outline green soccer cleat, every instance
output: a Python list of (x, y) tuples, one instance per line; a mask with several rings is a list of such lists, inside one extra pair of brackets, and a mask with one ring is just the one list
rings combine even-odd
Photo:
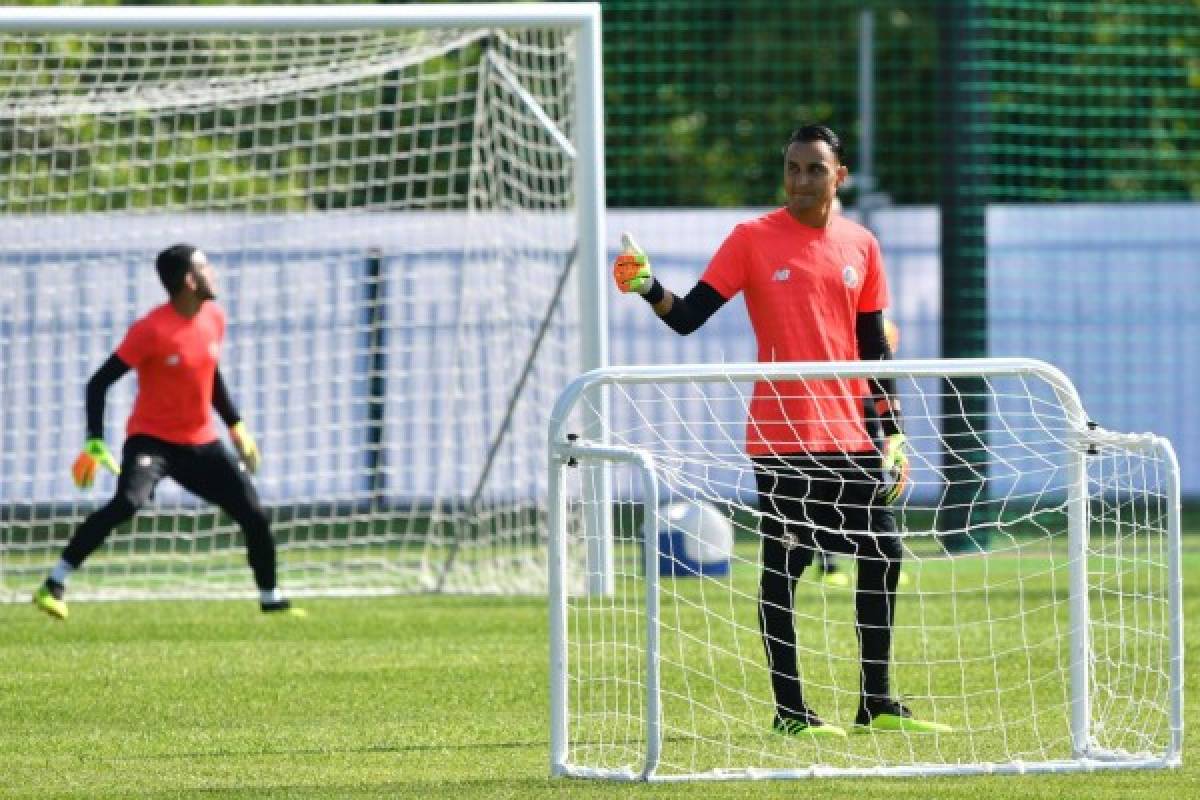
[(846, 731), (842, 728), (822, 721), (814, 714), (809, 713), (802, 718), (782, 717), (776, 716), (772, 725), (773, 731), (781, 735), (795, 737), (807, 737), (815, 739), (843, 739), (847, 737)]
[(277, 617), (304, 618), (308, 616), (308, 612), (304, 609), (293, 606), (288, 599), (275, 603), (260, 603), (260, 609), (265, 615)]
[(68, 607), (65, 601), (55, 594), (49, 586), (44, 584), (34, 591), (32, 599), (34, 605), (40, 610), (54, 618), (61, 620), (66, 620), (68, 616)]
[(917, 734), (947, 734), (955, 732), (951, 726), (931, 721), (915, 719), (908, 708), (897, 701), (888, 699), (868, 706), (860, 706), (853, 729), (854, 733), (859, 734), (878, 732), (897, 732)]

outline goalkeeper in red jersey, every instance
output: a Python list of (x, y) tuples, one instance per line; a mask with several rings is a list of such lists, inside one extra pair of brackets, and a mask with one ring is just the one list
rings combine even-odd
[[(820, 550), (852, 555), (857, 559), (856, 628), (861, 650), (857, 731), (948, 732), (948, 726), (919, 719), (893, 695), (890, 683), (892, 636), (903, 548), (890, 506), (904, 489), (908, 464), (894, 380), (839, 380), (757, 381), (750, 406), (745, 438), (759, 493), (761, 553), (759, 620), (775, 702), (774, 730), (790, 736), (845, 737), (845, 730), (823, 719), (806, 703), (797, 665), (794, 601), (797, 581)], [(671, 294), (653, 276), (648, 259), (627, 236), (613, 272), (621, 291), (640, 293), (670, 328), (683, 335), (691, 333), (740, 291), (757, 339), (759, 361), (829, 361), (890, 359), (883, 314), (889, 299), (878, 242), (865, 228), (831, 211), (837, 190), (847, 177), (838, 136), (826, 126), (808, 125), (794, 131), (784, 150), (785, 207), (738, 225), (724, 241), (697, 284), (684, 298)], [(861, 401), (869, 392), (883, 427), (883, 469), (892, 479), (883, 486), (879, 452), (865, 427)]]
[[(35, 591), (33, 601), (39, 609), (56, 618), (67, 619), (68, 609), (64, 597), (68, 579), (117, 527), (150, 502), (157, 484), (168, 476), (190, 492), (220, 507), (241, 526), (263, 613), (303, 616), (280, 592), (276, 578), (276, 550), (267, 517), (250, 477), (260, 462), (257, 445), (239, 416), (222, 378), (218, 365), (226, 318), (215, 301), (215, 274), (203, 251), (189, 244), (176, 244), (158, 255), (155, 267), (170, 299), (134, 323), (114, 353), (89, 380), (86, 393), (87, 441), (71, 470), (77, 487), (89, 488), (100, 466), (118, 475), (116, 493), (110, 502), (87, 517), (74, 534), (44, 584)], [(138, 390), (119, 467), (106, 445), (102, 431), (107, 388), (132, 369), (137, 372)], [(241, 463), (218, 440), (211, 412), (214, 407), (228, 426)]]

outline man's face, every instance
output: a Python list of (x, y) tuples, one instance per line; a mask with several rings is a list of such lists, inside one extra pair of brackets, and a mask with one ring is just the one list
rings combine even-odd
[(831, 204), (838, 188), (848, 174), (846, 168), (839, 163), (831, 147), (824, 141), (809, 142), (794, 142), (788, 146), (785, 156), (785, 170), (784, 183), (788, 208), (793, 214), (799, 214)]
[(192, 270), (190, 274), (194, 290), (201, 301), (216, 299), (217, 291), (215, 271), (208, 261), (206, 254), (201, 250), (196, 249), (192, 257)]

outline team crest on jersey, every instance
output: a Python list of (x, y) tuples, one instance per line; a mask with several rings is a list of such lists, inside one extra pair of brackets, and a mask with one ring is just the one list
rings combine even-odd
[(786, 267), (781, 267), (774, 272), (773, 281), (780, 282), (789, 280), (790, 276), (790, 269)]
[(845, 265), (842, 270), (842, 278), (844, 283), (847, 288), (852, 289), (858, 286), (859, 280), (859, 276), (857, 270), (851, 265)]
[(172, 354), (167, 356), (165, 360), (165, 364), (170, 367), (177, 366), (180, 362), (180, 356), (177, 354)]

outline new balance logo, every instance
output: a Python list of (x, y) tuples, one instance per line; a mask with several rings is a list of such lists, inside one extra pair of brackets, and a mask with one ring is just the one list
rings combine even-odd
[(772, 279), (777, 282), (786, 281), (790, 278), (790, 269), (786, 268), (776, 269)]
[(165, 360), (166, 366), (177, 366), (180, 362), (180, 356), (177, 354), (173, 354), (168, 356)]

